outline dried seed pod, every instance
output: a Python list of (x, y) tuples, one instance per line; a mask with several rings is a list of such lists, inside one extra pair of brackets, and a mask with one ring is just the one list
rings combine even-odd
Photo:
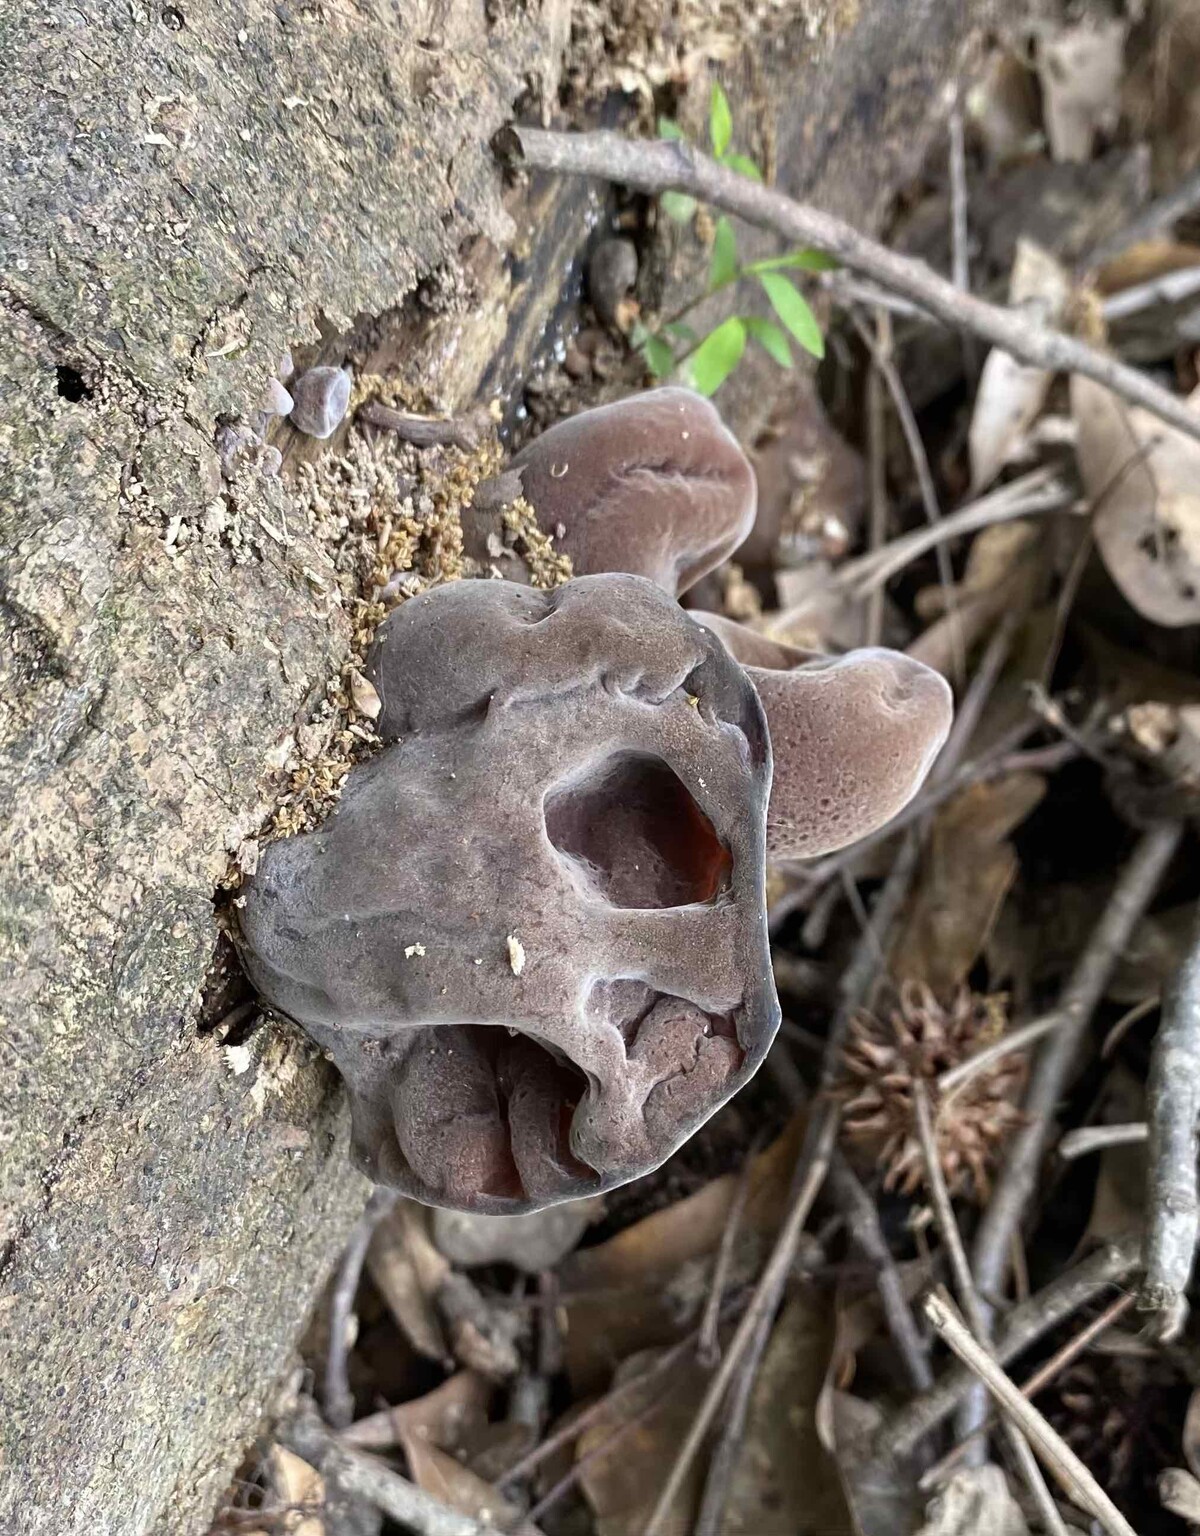
[(295, 380), (291, 392), (294, 402), (290, 418), (293, 425), (302, 432), (318, 439), (329, 438), (343, 420), (349, 404), (351, 381), (349, 372), (341, 368), (322, 366), (307, 370)]
[[(854, 1019), (845, 1053), (847, 1085), (842, 1125), (849, 1153), (884, 1170), (884, 1187), (912, 1195), (924, 1181), (924, 1163), (916, 1132), (913, 1099), (913, 1081), (924, 1081), (936, 1105), (937, 1077), (1001, 1035), (1006, 1027), (1005, 1000), (1000, 995), (983, 996), (961, 987), (946, 1006), (922, 983), (906, 982), (888, 1013), (862, 1011)], [(1027, 1072), (1026, 1057), (1016, 1053), (997, 1060), (948, 1098), (936, 1118), (938, 1153), (950, 1194), (987, 1201), (992, 1172), (1009, 1137), (1024, 1122), (1019, 1103)]]

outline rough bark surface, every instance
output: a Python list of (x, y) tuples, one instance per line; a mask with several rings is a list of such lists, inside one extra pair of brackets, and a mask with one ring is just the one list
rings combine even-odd
[[(11, 5), (0, 19), (0, 615), (0, 1451), (0, 1530), (30, 1534), (198, 1532), (287, 1365), (299, 1326), (366, 1193), (345, 1160), (346, 1114), (333, 1074), (301, 1038), (272, 1027), (234, 1053), (197, 1029), (198, 1001), (214, 947), (212, 898), (230, 827), (257, 804), (269, 752), (341, 666), (350, 631), (324, 549), (290, 512), (286, 480), (223, 485), (212, 443), (219, 417), (250, 413), (285, 347), (307, 347), (352, 324), (379, 332), (364, 349), (457, 405), (521, 372), (559, 298), (562, 265), (585, 240), (585, 193), (540, 182), (505, 205), (487, 142), (532, 80), (552, 98), (571, 13), (568, 0), (241, 4), (84, 0), (66, 9)], [(785, 184), (842, 210), (877, 210), (886, 184), (911, 167), (932, 99), (976, 15), (962, 0), (864, 0), (815, 33), (805, 4), (762, 51), (755, 109), (774, 124)], [(434, 315), (412, 300), (418, 282), (472, 285), (470, 312)], [(753, 421), (752, 390), (730, 399), (734, 418)]]

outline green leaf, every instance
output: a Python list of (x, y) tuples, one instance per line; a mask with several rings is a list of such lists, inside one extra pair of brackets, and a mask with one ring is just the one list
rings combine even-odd
[(640, 320), (634, 320), (631, 326), (629, 334), (629, 341), (631, 346), (637, 349), (642, 347), (651, 333), (645, 324)]
[(800, 345), (818, 359), (824, 356), (824, 339), (817, 321), (809, 305), (791, 280), (778, 273), (759, 273), (759, 279), (778, 317)]
[(642, 345), (642, 352), (649, 370), (654, 377), (660, 378), (670, 373), (675, 365), (675, 356), (670, 344), (658, 335), (649, 335)]
[(672, 321), (663, 326), (664, 333), (689, 345), (697, 341), (697, 334), (692, 327), (680, 321)]
[(679, 124), (666, 116), (659, 116), (657, 123), (657, 129), (658, 135), (661, 139), (681, 141), (685, 139), (685, 135)]
[(660, 196), (660, 203), (665, 214), (675, 222), (682, 223), (690, 222), (695, 213), (697, 205), (696, 199), (690, 195), (666, 190)]
[(729, 147), (732, 135), (732, 114), (726, 94), (718, 83), (714, 82), (711, 90), (709, 126), (711, 144), (715, 155), (719, 158), (724, 156)]
[(762, 259), (746, 267), (746, 272), (755, 274), (788, 268), (799, 269), (811, 272), (822, 272), (836, 269), (841, 265), (836, 259), (814, 249), (801, 249), (778, 257)]
[(729, 219), (722, 214), (716, 222), (707, 291), (712, 292), (726, 285), (736, 277), (738, 264), (735, 232)]
[(702, 395), (711, 396), (737, 366), (744, 351), (746, 340), (746, 330), (742, 320), (735, 316), (724, 321), (707, 335), (688, 361), (687, 367), (689, 380), (693, 388)]
[(763, 348), (782, 368), (789, 369), (793, 367), (793, 360), (786, 336), (774, 323), (757, 317), (746, 317), (744, 323), (749, 336), (758, 341)]
[(755, 162), (747, 156), (739, 153), (729, 153), (724, 158), (723, 163), (734, 170), (754, 181), (762, 183), (764, 179), (762, 172)]

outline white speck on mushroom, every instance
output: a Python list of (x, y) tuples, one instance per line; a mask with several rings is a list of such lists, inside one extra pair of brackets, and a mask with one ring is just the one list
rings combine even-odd
[(473, 962), (474, 966), (481, 966), (483, 962), (481, 958), (475, 958)]
[(569, 468), (569, 464), (565, 462), (561, 464), (554, 463), (550, 467), (550, 474), (552, 478), (559, 479), (566, 475)]
[(425, 946), (420, 941), (405, 947), (404, 955), (406, 959), (413, 958), (414, 956), (421, 957), (425, 956), (426, 952)]
[(681, 439), (685, 441), (689, 439), (690, 434), (687, 430), (681, 431)]
[(510, 934), (507, 938), (507, 945), (510, 968), (515, 976), (520, 976), (525, 968), (526, 956), (524, 948), (519, 938)]

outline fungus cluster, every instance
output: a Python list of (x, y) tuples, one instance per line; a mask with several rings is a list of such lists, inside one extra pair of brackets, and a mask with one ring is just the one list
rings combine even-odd
[(581, 574), (549, 592), (497, 580), (458, 581), (409, 600), (381, 625), (368, 664), (384, 749), (350, 773), (337, 811), (316, 831), (269, 846), (246, 889), (240, 935), (248, 973), (269, 1005), (300, 1023), (332, 1056), (350, 1087), (356, 1155), (374, 1178), (433, 1205), (510, 1214), (607, 1189), (656, 1168), (754, 1073), (780, 1021), (768, 946), (764, 890), (767, 857), (811, 857), (847, 844), (889, 820), (914, 793), (949, 728), (949, 689), (933, 671), (881, 649), (815, 660), (714, 616), (685, 612), (676, 596), (731, 553), (754, 520), (752, 469), (710, 404), (683, 390), (663, 389), (575, 417), (545, 433), (513, 460), (505, 482), (528, 500)]

